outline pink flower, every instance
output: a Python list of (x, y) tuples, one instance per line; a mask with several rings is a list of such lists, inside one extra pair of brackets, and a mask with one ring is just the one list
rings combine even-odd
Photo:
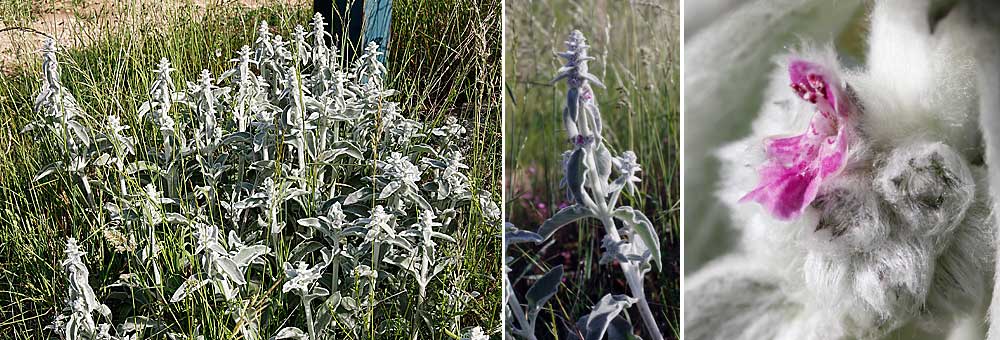
[(792, 89), (802, 98), (816, 105), (817, 114), (813, 117), (806, 132), (796, 136), (770, 139), (764, 142), (768, 161), (759, 171), (760, 181), (757, 188), (741, 198), (740, 202), (751, 200), (760, 203), (778, 219), (787, 220), (798, 217), (816, 197), (822, 184), (843, 169), (847, 158), (849, 127), (848, 120), (852, 107), (837, 78), (820, 65), (800, 60), (793, 60), (788, 66)]

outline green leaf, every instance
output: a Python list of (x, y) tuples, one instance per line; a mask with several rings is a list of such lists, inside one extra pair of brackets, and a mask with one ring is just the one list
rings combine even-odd
[(538, 229), (537, 234), (541, 236), (542, 240), (547, 239), (555, 232), (562, 227), (568, 224), (583, 218), (593, 216), (592, 212), (587, 208), (578, 203), (576, 204), (562, 209), (543, 223)]
[(654, 227), (647, 217), (640, 211), (636, 210), (631, 207), (624, 206), (615, 210), (614, 216), (630, 226), (640, 237), (645, 244), (651, 251), (653, 259), (656, 263), (656, 267), (658, 271), (662, 268), (661, 256), (659, 239), (656, 231)]

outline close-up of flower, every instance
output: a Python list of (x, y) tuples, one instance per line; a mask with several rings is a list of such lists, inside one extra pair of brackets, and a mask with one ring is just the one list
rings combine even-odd
[(990, 299), (996, 253), (993, 185), (997, 166), (990, 150), (996, 150), (992, 129), (983, 126), (997, 113), (986, 104), (999, 87), (987, 75), (1000, 56), (985, 52), (998, 47), (995, 15), (1000, 7), (979, 1), (870, 1), (754, 0), (733, 7), (720, 0), (693, 5), (686, 35), (685, 87), (700, 89), (685, 96), (685, 137), (684, 335), (690, 339), (985, 339), (1000, 323)]
[(847, 161), (849, 142), (852, 133), (851, 120), (857, 119), (841, 83), (839, 78), (821, 66), (807, 61), (795, 60), (789, 62), (789, 75), (792, 91), (804, 100), (815, 105), (815, 112), (804, 134), (788, 137), (776, 137), (766, 141), (765, 147), (768, 163), (759, 170), (760, 184), (740, 200), (755, 200), (779, 219), (791, 219), (797, 217), (816, 197), (823, 182), (841, 171)]

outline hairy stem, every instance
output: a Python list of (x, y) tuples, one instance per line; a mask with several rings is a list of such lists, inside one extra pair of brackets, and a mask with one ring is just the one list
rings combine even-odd
[[(663, 338), (657, 327), (650, 308), (644, 294), (642, 278), (639, 274), (638, 269), (627, 263), (624, 262), (620, 264), (626, 278), (627, 282), (633, 297), (637, 299), (637, 303), (646, 330), (652, 340), (662, 340)], [(620, 235), (611, 215), (606, 213), (602, 213), (601, 220), (609, 237), (616, 242), (621, 241)]]
[(311, 307), (311, 299), (304, 298), (303, 296), (303, 300), (308, 331), (309, 333), (310, 339), (318, 339), (316, 336)]
[(508, 307), (519, 324), (518, 334), (529, 340), (536, 340), (534, 333), (534, 327), (528, 321), (521, 306), (516, 294), (514, 294), (511, 284), (505, 275), (504, 279), (508, 297)]

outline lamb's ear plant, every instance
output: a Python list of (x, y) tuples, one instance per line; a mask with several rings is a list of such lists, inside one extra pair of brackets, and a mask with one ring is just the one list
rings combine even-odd
[(75, 238), (69, 238), (66, 243), (65, 250), (65, 258), (61, 263), (67, 277), (67, 285), (66, 306), (63, 311), (49, 327), (57, 334), (64, 339), (98, 339), (100, 329), (104, 324), (94, 319), (94, 312), (110, 321), (111, 311), (107, 306), (98, 301), (97, 297), (89, 282), (89, 271), (82, 259), (85, 254)]
[[(324, 268), (328, 266), (330, 261), (329, 254), (325, 252), (323, 263), (318, 264), (311, 266), (304, 262), (297, 262), (294, 266), (288, 263), (284, 263), (284, 268), (285, 274), (288, 280), (282, 287), (282, 291), (286, 293), (291, 292), (299, 297), (300, 304), (304, 310), (309, 339), (318, 339), (317, 334), (317, 328), (321, 329), (327, 325), (323, 324), (317, 325), (313, 312), (312, 301), (318, 298), (329, 296), (329, 290), (317, 284)], [(288, 334), (302, 334), (302, 331), (295, 327), (287, 327), (279, 331), (279, 338)]]
[(587, 56), (588, 45), (581, 32), (574, 30), (566, 41), (566, 51), (557, 54), (566, 61), (554, 81), (565, 80), (568, 86), (562, 117), (565, 130), (573, 147), (564, 158), (564, 180), (574, 204), (559, 211), (539, 227), (537, 233), (546, 240), (563, 226), (587, 218), (597, 219), (603, 225), (606, 235), (602, 242), (603, 253), (601, 264), (619, 263), (630, 291), (630, 296), (605, 296), (580, 323), (585, 328), (580, 330), (589, 339), (602, 338), (615, 332), (605, 332), (625, 307), (636, 305), (650, 339), (663, 339), (644, 294), (643, 276), (654, 267), (658, 270), (662, 265), (659, 240), (655, 227), (642, 211), (621, 204), (620, 198), (623, 191), (636, 196), (637, 174), (641, 169), (633, 152), (627, 151), (616, 157), (604, 142), (602, 120), (591, 84), (604, 87), (602, 83), (588, 71), (588, 62), (594, 58)]
[[(403, 115), (409, 113), (388, 98), (396, 93), (383, 78), (388, 74), (373, 43), (351, 67), (344, 67), (336, 49), (331, 46), (322, 16), (315, 16), (310, 31), (298, 26), (288, 41), (261, 22), (254, 46), (243, 46), (231, 60), (233, 66), (217, 77), (205, 69), (178, 88), (172, 63), (164, 58), (157, 64), (147, 100), (138, 108), (137, 126), (119, 116), (89, 117), (60, 82), (54, 42), (46, 45), (43, 64), (44, 78), (34, 107), (39, 119), (27, 129), (45, 137), (62, 157), (39, 173), (36, 182), (58, 176), (84, 197), (84, 210), (103, 229), (107, 244), (129, 264), (125, 279), (106, 288), (129, 288), (123, 293), (135, 304), (123, 312), (137, 314), (116, 328), (95, 319), (95, 311), (109, 321), (110, 310), (90, 287), (80, 248), (71, 238), (64, 265), (71, 279), (65, 313), (50, 328), (69, 339), (118, 339), (127, 336), (166, 336), (177, 339), (240, 337), (247, 340), (276, 339), (378, 338), (404, 333), (413, 338), (463, 334), (470, 328), (458, 319), (480, 294), (455, 284), (466, 274), (441, 275), (461, 262), (460, 232), (473, 213), (483, 213), (483, 220), (494, 226), (501, 216), (496, 203), (471, 180), (463, 156), (471, 149), (461, 121), (450, 117), (433, 126)], [(211, 315), (213, 324), (187, 315)], [(378, 323), (391, 319), (396, 330)], [(469, 332), (472, 339), (482, 339), (483, 333)]]
[(93, 205), (93, 194), (87, 167), (91, 164), (93, 131), (88, 126), (86, 121), (90, 118), (81, 108), (72, 93), (62, 85), (57, 54), (58, 47), (54, 40), (48, 38), (43, 49), (43, 71), (42, 84), (35, 99), (33, 109), (39, 116), (39, 120), (26, 126), (24, 132), (39, 130), (38, 133), (47, 135), (65, 157), (61, 160), (44, 167), (33, 179), (39, 182), (55, 172), (65, 172), (74, 180), (90, 204)]

